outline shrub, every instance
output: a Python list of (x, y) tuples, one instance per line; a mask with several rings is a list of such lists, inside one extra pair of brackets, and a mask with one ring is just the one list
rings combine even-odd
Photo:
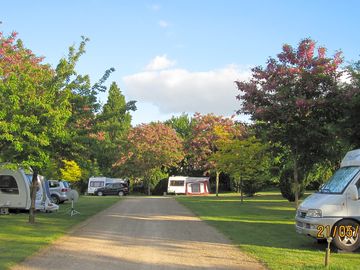
[[(293, 180), (293, 170), (289, 168), (287, 168), (281, 172), (279, 184), (280, 189), (282, 196), (288, 200), (288, 201), (293, 202), (295, 201), (295, 196)], [(299, 200), (304, 194), (304, 189), (302, 185), (301, 186), (299, 193)], [(301, 179), (301, 177), (299, 174), (299, 178)]]

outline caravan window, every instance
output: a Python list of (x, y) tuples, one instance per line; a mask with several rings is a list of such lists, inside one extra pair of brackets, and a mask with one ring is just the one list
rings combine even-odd
[(171, 180), (170, 182), (170, 186), (184, 186), (184, 181), (182, 180), (178, 181), (180, 180)]
[(0, 178), (0, 188), (1, 192), (11, 194), (19, 194), (19, 191), (17, 183), (14, 177), (12, 176), (5, 175), (1, 175)]
[(104, 182), (102, 181), (91, 181), (90, 183), (90, 187), (103, 187), (104, 186)]

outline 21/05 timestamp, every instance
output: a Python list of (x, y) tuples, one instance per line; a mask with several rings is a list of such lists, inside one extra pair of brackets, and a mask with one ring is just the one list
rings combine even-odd
[(358, 236), (359, 232), (359, 224), (355, 227), (350, 225), (346, 226), (345, 225), (337, 226), (336, 225), (332, 227), (329, 225), (323, 226), (325, 225), (320, 225), (318, 226), (317, 227), (317, 238), (326, 238), (338, 236), (342, 238), (346, 237), (350, 238), (351, 237), (355, 238)]

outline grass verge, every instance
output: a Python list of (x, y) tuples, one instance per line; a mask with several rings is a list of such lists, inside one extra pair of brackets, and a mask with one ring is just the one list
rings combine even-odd
[(80, 212), (80, 215), (69, 216), (69, 211), (72, 205), (68, 202), (61, 205), (59, 211), (55, 213), (36, 213), (36, 224), (31, 226), (28, 222), (28, 213), (13, 214), (0, 216), (0, 269), (6, 269), (23, 260), (27, 257), (33, 254), (41, 248), (47, 245), (66, 233), (71, 228), (102, 210), (119, 201), (119, 197), (94, 197), (82, 196), (76, 204), (75, 209)]
[[(324, 264), (324, 258), (326, 245), (316, 243), (316, 241), (306, 236), (299, 235), (295, 232), (294, 223), (295, 209), (293, 204), (282, 198), (280, 194), (272, 192), (263, 192), (252, 198), (246, 198), (242, 205), (239, 196), (235, 194), (225, 194), (218, 197), (213, 196), (201, 197), (194, 197), (180, 196), (176, 199), (183, 204), (204, 220), (222, 232), (244, 251), (252, 255), (264, 263), (270, 269), (325, 269)], [(360, 252), (344, 254), (345, 253), (331, 253), (330, 264), (329, 269), (360, 269)]]

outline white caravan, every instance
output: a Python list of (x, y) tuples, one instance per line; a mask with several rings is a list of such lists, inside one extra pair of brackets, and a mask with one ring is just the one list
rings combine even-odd
[(360, 148), (347, 153), (341, 163), (341, 166), (328, 181), (318, 191), (307, 198), (300, 205), (297, 211), (296, 218), (296, 232), (307, 235), (319, 239), (328, 239), (332, 238), (333, 243), (339, 249), (353, 251), (360, 247), (360, 201), (359, 197), (360, 191)]
[[(32, 179), (32, 175), (30, 174), (27, 175), (22, 169), (16, 170), (12, 170), (4, 168), (0, 168), (0, 208), (16, 209), (20, 209), (29, 210), (31, 205), (30, 190)], [(46, 191), (45, 179), (39, 175), (38, 178), (38, 186), (36, 195), (35, 206), (36, 210), (47, 212), (55, 211), (59, 209), (58, 205), (52, 203)]]
[(170, 193), (180, 194), (195, 195), (201, 195), (208, 194), (210, 193), (209, 182), (209, 177), (199, 177), (177, 176), (171, 176), (168, 180), (168, 187), (167, 192)]
[(119, 183), (128, 184), (128, 180), (117, 178), (99, 177), (90, 177), (88, 183), (88, 187), (87, 194), (90, 195), (94, 195), (95, 191), (99, 188), (106, 186), (108, 184), (115, 183)]

